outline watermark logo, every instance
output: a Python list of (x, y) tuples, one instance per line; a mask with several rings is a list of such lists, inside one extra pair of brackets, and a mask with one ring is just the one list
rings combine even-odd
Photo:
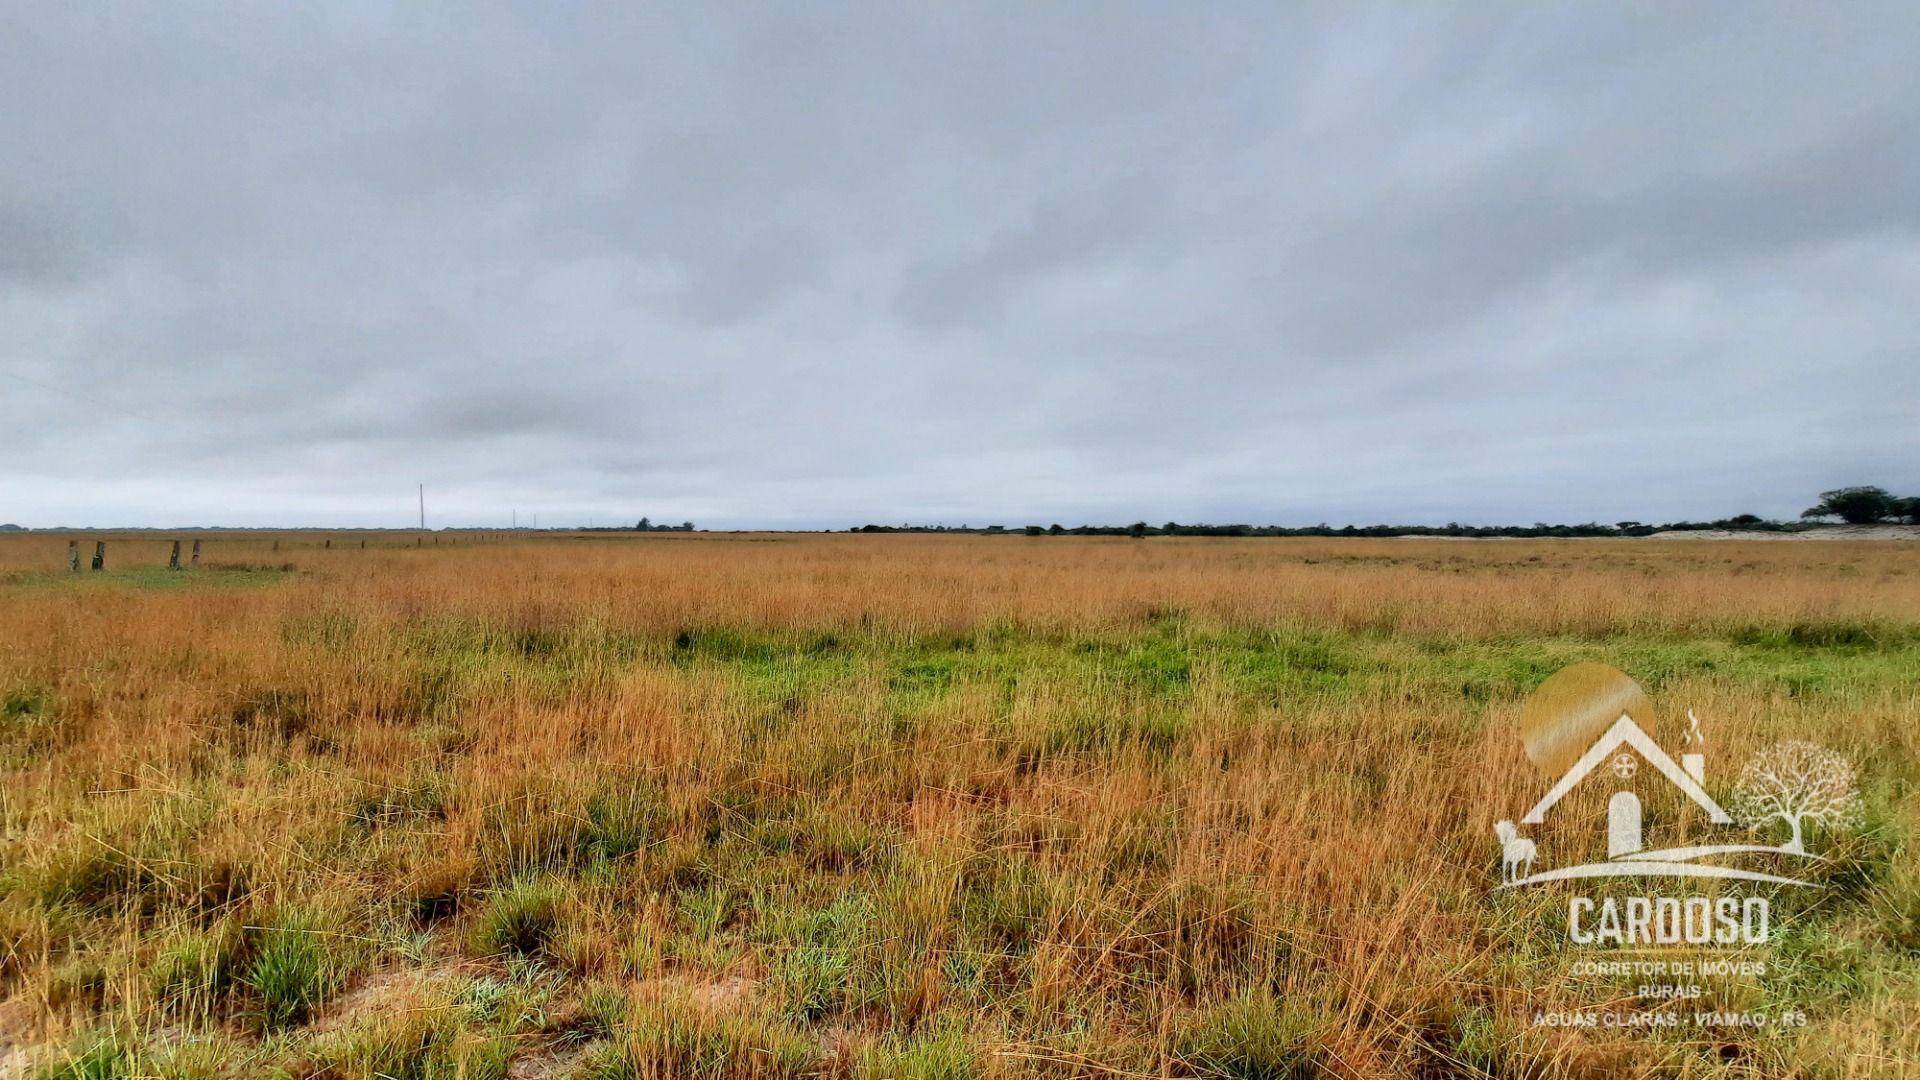
[[(1787, 741), (1762, 750), (1747, 761), (1724, 805), (1708, 791), (1706, 737), (1692, 708), (1678, 759), (1648, 734), (1653, 708), (1632, 679), (1607, 665), (1587, 663), (1564, 668), (1541, 685), (1523, 707), (1523, 737), (1529, 757), (1553, 781), (1520, 819), (1495, 822), (1494, 831), (1501, 847), (1502, 887), (1515, 888), (1576, 879), (1609, 878), (1705, 878), (1789, 885), (1809, 885), (1789, 864), (1819, 858), (1807, 847), (1808, 827), (1816, 824), (1831, 832), (1858, 826), (1862, 812), (1853, 767), (1842, 755), (1807, 742)], [(1605, 805), (1605, 858), (1541, 869), (1538, 845), (1522, 828), (1543, 825), (1574, 790), (1602, 785), (1613, 788)], [(1643, 800), (1650, 787), (1665, 787), (1694, 809), (1713, 834), (1701, 839), (1670, 828), (1662, 843), (1651, 842), (1644, 827)], [(1725, 834), (1742, 825), (1751, 834), (1786, 833), (1781, 844), (1738, 842)]]
[[(1602, 1007), (1536, 1013), (1535, 1024), (1561, 1026), (1688, 1026), (1717, 1029), (1802, 1025), (1807, 1015), (1795, 1009), (1753, 1012), (1712, 1007), (1710, 991), (1716, 980), (1765, 978), (1766, 959), (1716, 951), (1767, 945), (1774, 928), (1771, 900), (1820, 886), (1807, 872), (1822, 859), (1820, 843), (1863, 823), (1853, 764), (1834, 751), (1797, 739), (1762, 747), (1711, 747), (1699, 714), (1690, 707), (1673, 753), (1659, 743), (1651, 702), (1634, 681), (1610, 666), (1575, 664), (1548, 678), (1523, 704), (1521, 728), (1527, 755), (1540, 772), (1542, 788), (1515, 794), (1532, 802), (1522, 815), (1492, 824), (1500, 851), (1500, 890), (1521, 890), (1562, 883), (1567, 895), (1567, 942), (1608, 951), (1574, 966), (1575, 975), (1640, 979), (1632, 997), (1650, 1006), (1632, 1010), (1615, 998)], [(1731, 784), (1710, 771), (1709, 757), (1723, 761), (1751, 750)]]

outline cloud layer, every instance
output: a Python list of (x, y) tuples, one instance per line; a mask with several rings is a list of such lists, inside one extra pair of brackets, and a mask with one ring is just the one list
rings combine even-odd
[(0, 519), (32, 524), (408, 524), (421, 480), (436, 524), (504, 524), (513, 508), (548, 523), (691, 518), (707, 526), (819, 527), (867, 522), (1642, 520), (1798, 511), (1817, 490), (1853, 481), (1920, 488), (1920, 37), (1903, 7), (1469, 8), (878, 5), (817, 10), (607, 5), (440, 14), (420, 6), (292, 8), (40, 6), (0, 16), (0, 415), (14, 437), (0, 481)]

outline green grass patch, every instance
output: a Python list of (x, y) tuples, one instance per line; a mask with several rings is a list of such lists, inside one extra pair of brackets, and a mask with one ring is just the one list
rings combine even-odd
[(138, 566), (121, 569), (110, 568), (100, 571), (14, 571), (0, 574), (0, 585), (35, 590), (89, 591), (94, 590), (180, 590), (200, 588), (232, 588), (265, 587), (282, 584), (300, 575), (292, 565), (250, 565), (230, 564), (203, 566), (175, 571), (162, 566)]

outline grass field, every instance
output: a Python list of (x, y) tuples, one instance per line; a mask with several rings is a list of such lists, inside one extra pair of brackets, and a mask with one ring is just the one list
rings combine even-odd
[[(64, 537), (0, 538), (0, 1076), (703, 1077), (1890, 1075), (1920, 1056), (1920, 548), (1897, 544), (1106, 539), (902, 536), (452, 537), (301, 534), (213, 537), (198, 571), (167, 573), (163, 540), (113, 538), (106, 573), (67, 574)], [(1559, 893), (1500, 889), (1492, 821), (1520, 814), (1539, 785), (1514, 731), (1521, 698), (1541, 679), (1574, 660), (1601, 660), (1634, 675), (1660, 705), (1663, 740), (1688, 706), (1708, 725), (1710, 788), (1723, 789), (1746, 742), (1805, 737), (1857, 762), (1868, 822), (1821, 866), (1826, 884), (1761, 951), (1767, 978), (1713, 982), (1712, 1005), (1804, 1009), (1806, 1026), (1725, 1034), (1541, 1027), (1535, 1012), (1633, 997), (1636, 980), (1578, 974)]]

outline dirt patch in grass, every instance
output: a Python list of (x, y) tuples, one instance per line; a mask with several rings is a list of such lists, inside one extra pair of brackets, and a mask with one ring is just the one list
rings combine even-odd
[(31, 1003), (24, 999), (17, 998), (0, 1004), (0, 1080), (14, 1080), (28, 1076), (30, 1062), (27, 1047), (32, 1044)]
[(367, 976), (331, 1002), (309, 1025), (311, 1031), (321, 1033), (344, 1029), (365, 1018), (391, 1012), (418, 998), (429, 987), (447, 984), (464, 972), (462, 966), (454, 963), (440, 963), (421, 968), (379, 972)]
[(509, 1080), (558, 1080), (572, 1075), (594, 1049), (596, 1044), (581, 1043), (568, 1046), (559, 1046), (540, 1049), (516, 1058), (509, 1065), (506, 1074)]
[(718, 1011), (729, 1011), (749, 1002), (757, 992), (759, 985), (756, 981), (736, 976), (711, 977), (694, 973), (674, 973), (644, 980), (633, 985), (635, 997), (662, 996), (682, 997), (698, 1007)]

